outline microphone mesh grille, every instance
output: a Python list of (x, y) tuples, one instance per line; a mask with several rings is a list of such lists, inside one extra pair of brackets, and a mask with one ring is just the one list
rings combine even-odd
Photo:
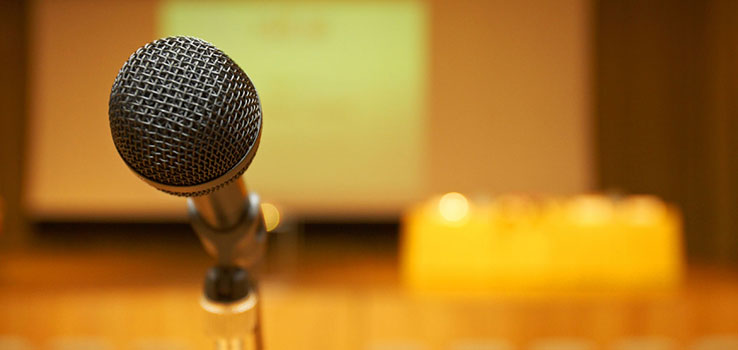
[[(169, 37), (152, 42), (137, 50), (122, 67), (113, 85), (109, 102), (109, 119), (113, 140), (118, 151), (126, 163), (142, 176), (155, 182), (173, 186), (190, 186), (202, 184), (222, 176), (239, 163), (254, 148), (261, 126), (262, 112), (256, 90), (247, 75), (225, 54), (210, 43), (192, 37)], [(188, 193), (173, 193), (183, 195)]]

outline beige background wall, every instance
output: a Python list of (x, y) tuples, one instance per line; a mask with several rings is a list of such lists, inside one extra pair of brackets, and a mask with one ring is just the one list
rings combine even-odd
[[(588, 92), (589, 15), (586, 0), (546, 1), (435, 1), (428, 2), (431, 14), (428, 110), (427, 171), (428, 194), (453, 190), (476, 194), (493, 194), (503, 192), (572, 193), (590, 190), (592, 183)], [(138, 47), (155, 38), (155, 3), (146, 1), (38, 0), (31, 5), (30, 82), (28, 155), (26, 165), (25, 204), (31, 217), (74, 219), (100, 218), (163, 219), (184, 215), (184, 205), (181, 200), (155, 191), (133, 176), (116, 154), (110, 138), (107, 122), (107, 103), (110, 86), (122, 62)], [(399, 208), (362, 207), (358, 198), (348, 213), (342, 205), (324, 210), (320, 215), (394, 215)], [(310, 208), (294, 208), (298, 212), (310, 213)]]
[(584, 0), (462, 1), (437, 1), (432, 2), (432, 32), (430, 116), (431, 120), (429, 177), (432, 191), (456, 191), (490, 193), (513, 191), (555, 193), (574, 193), (591, 189), (593, 168), (590, 151), (589, 78), (589, 2)]

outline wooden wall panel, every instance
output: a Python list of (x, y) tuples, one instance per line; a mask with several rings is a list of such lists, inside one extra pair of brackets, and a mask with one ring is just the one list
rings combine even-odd
[(21, 192), (21, 166), (24, 154), (22, 146), (24, 130), (26, 91), (26, 6), (24, 1), (19, 0), (0, 1), (0, 159), (0, 241), (11, 241), (19, 239), (20, 233), (23, 229), (23, 215), (20, 204)]
[(630, 193), (654, 193), (678, 204), (684, 212), (687, 248), (692, 257), (701, 260), (732, 260), (738, 256), (734, 213), (738, 212), (735, 200), (737, 179), (735, 173), (736, 136), (735, 125), (738, 112), (734, 84), (738, 83), (735, 55), (737, 22), (729, 1), (660, 0), (656, 1), (614, 0), (596, 1), (595, 20), (596, 43), (595, 52), (595, 90), (598, 187)]

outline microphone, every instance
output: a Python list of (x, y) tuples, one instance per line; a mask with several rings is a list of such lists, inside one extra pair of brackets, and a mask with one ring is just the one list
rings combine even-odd
[(250, 78), (230, 57), (208, 42), (192, 37), (177, 36), (156, 40), (140, 48), (129, 57), (120, 70), (112, 86), (109, 103), (109, 123), (115, 147), (127, 166), (144, 181), (161, 191), (177, 196), (188, 197), (189, 216), (192, 224), (208, 252), (216, 257), (219, 266), (248, 266), (261, 256), (266, 236), (257, 194), (248, 194), (241, 177), (251, 163), (259, 145), (262, 129), (262, 110), (257, 92)]
[(201, 305), (206, 312), (208, 334), (215, 338), (217, 344), (230, 344), (237, 348), (262, 349), (260, 326), (258, 288), (246, 269), (262, 256), (266, 240), (266, 232), (258, 195), (248, 194), (241, 177), (252, 161), (259, 144), (262, 130), (262, 111), (258, 95), (249, 77), (231, 58), (211, 44), (200, 39), (180, 36), (156, 40), (135, 51), (121, 68), (112, 86), (109, 103), (109, 119), (112, 137), (118, 152), (130, 169), (146, 182), (159, 190), (173, 195), (187, 197), (188, 211), (191, 224), (208, 252), (217, 258), (217, 265), (206, 274)]

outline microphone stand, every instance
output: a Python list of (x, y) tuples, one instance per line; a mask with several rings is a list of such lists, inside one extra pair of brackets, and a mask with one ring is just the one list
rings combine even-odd
[[(265, 247), (267, 235), (258, 195), (252, 193), (247, 195), (242, 181), (238, 179), (210, 196), (188, 198), (188, 212), (191, 224), (207, 251), (217, 259), (216, 265), (210, 268), (206, 274), (204, 285), (204, 291), (200, 304), (205, 313), (205, 334), (214, 340), (215, 350), (259, 350), (263, 349), (260, 321), (260, 297), (257, 283), (250, 270), (260, 260)], [(208, 212), (219, 212), (220, 207), (233, 208), (241, 208), (241, 212), (234, 225), (226, 228), (214, 228), (215, 221), (208, 219)], [(222, 197), (231, 202), (240, 197), (241, 203), (223, 203)], [(203, 203), (207, 203), (207, 207), (216, 210), (203, 211)]]
[[(212, 339), (216, 350), (259, 350), (263, 349), (261, 330), (260, 324), (259, 295), (257, 287), (244, 270), (239, 268), (223, 268), (215, 266), (208, 271), (205, 284), (205, 292), (201, 299), (200, 304), (205, 313), (205, 335)], [(227, 285), (226, 290), (230, 288), (238, 289), (244, 288), (242, 297), (231, 301), (223, 300), (219, 292), (211, 289), (216, 288)]]

